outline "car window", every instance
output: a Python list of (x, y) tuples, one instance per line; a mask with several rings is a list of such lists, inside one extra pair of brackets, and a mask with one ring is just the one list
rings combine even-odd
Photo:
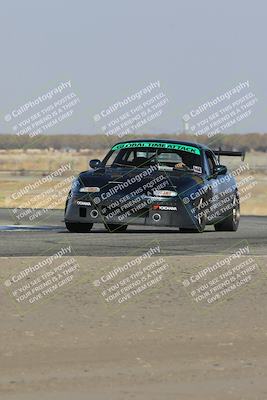
[(206, 155), (208, 164), (209, 172), (210, 175), (213, 175), (215, 172), (216, 161), (214, 156), (212, 152), (210, 151), (206, 151)]
[(110, 157), (107, 159), (105, 165), (107, 166), (111, 166), (115, 160), (118, 155), (118, 153), (116, 152), (112, 152), (114, 153), (111, 153)]
[(171, 162), (175, 163), (182, 162), (182, 158), (178, 153), (172, 152), (163, 152), (158, 155), (158, 161), (163, 162)]
[(199, 149), (193, 146), (176, 143), (171, 143), (143, 142), (137, 143), (124, 143), (113, 146), (112, 151), (105, 159), (104, 162), (107, 166), (134, 168), (136, 167), (141, 168), (147, 168), (148, 166), (157, 164), (162, 168), (175, 169), (173, 170), (182, 169), (191, 170), (196, 173), (202, 173), (202, 161), (200, 151)]

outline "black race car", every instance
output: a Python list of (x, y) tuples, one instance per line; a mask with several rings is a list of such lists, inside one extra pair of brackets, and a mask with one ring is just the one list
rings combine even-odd
[(89, 164), (92, 169), (81, 173), (73, 183), (67, 198), (65, 209), (65, 222), (67, 229), (71, 232), (89, 232), (94, 223), (103, 223), (107, 230), (111, 232), (125, 232), (129, 224), (135, 224), (162, 227), (177, 227), (182, 232), (203, 232), (206, 225), (214, 225), (216, 231), (237, 231), (240, 217), (239, 197), (235, 179), (219, 161), (220, 155), (239, 156), (245, 156), (242, 152), (223, 151), (219, 150), (215, 151), (201, 144), (171, 140), (154, 140), (132, 140), (115, 144), (102, 161), (98, 160), (91, 160)]

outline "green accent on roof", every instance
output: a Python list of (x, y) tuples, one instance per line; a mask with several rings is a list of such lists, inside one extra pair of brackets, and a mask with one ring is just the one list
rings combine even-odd
[(157, 148), (170, 149), (184, 151), (199, 155), (200, 155), (200, 151), (199, 149), (195, 147), (182, 144), (173, 143), (155, 142), (129, 142), (127, 143), (121, 143), (113, 146), (111, 150), (118, 150), (128, 148)]

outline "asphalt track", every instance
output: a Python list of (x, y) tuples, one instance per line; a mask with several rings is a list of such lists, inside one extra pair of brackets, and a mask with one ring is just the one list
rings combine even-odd
[(54, 247), (63, 243), (70, 243), (76, 254), (80, 256), (122, 256), (133, 252), (142, 254), (143, 248), (147, 248), (148, 244), (154, 240), (159, 242), (162, 254), (169, 255), (205, 255), (226, 252), (234, 245), (243, 240), (247, 240), (250, 246), (251, 253), (255, 255), (267, 255), (267, 217), (242, 216), (238, 232), (215, 232), (213, 226), (208, 226), (203, 234), (186, 234), (174, 229), (163, 229), (147, 227), (133, 226), (129, 227), (126, 233), (108, 233), (101, 224), (96, 224), (90, 233), (69, 233), (64, 226), (62, 210), (53, 210), (43, 223), (26, 227), (14, 224), (9, 209), (0, 209), (0, 256), (4, 257), (19, 256), (36, 256), (44, 253), (48, 255), (54, 253)]

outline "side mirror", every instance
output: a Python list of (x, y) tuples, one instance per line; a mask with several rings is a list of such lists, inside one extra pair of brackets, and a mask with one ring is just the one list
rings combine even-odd
[(101, 167), (101, 163), (102, 164), (100, 160), (96, 159), (91, 160), (89, 162), (89, 166), (93, 169), (95, 169)]
[(217, 176), (218, 175), (225, 175), (227, 172), (227, 167), (223, 165), (219, 165), (215, 166), (214, 170), (214, 174)]

